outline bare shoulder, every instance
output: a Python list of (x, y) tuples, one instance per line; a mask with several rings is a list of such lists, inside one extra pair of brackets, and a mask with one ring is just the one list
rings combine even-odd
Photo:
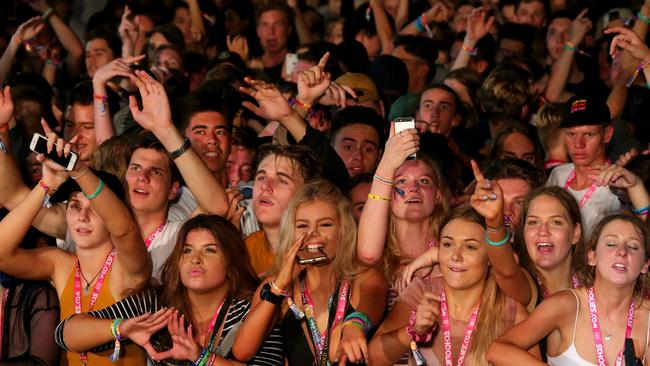
[(386, 278), (383, 272), (378, 269), (374, 267), (369, 267), (358, 274), (355, 278), (353, 284), (353, 288), (358, 291), (360, 290), (362, 291), (370, 289), (373, 291), (379, 290), (387, 291), (388, 285)]

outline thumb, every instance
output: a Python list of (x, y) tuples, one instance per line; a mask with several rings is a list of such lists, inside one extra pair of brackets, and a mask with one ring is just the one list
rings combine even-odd
[(139, 115), (141, 111), (140, 110), (138, 106), (137, 100), (136, 100), (135, 96), (131, 95), (130, 97), (129, 95), (129, 107), (134, 118), (137, 116), (135, 115)]

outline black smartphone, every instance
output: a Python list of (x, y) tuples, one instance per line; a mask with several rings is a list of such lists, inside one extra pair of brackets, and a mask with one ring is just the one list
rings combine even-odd
[(296, 256), (296, 263), (303, 265), (313, 265), (323, 263), (329, 261), (329, 259), (327, 256), (319, 247), (317, 251), (307, 251), (306, 248), (301, 250), (298, 252), (305, 252), (302, 257), (299, 255)]

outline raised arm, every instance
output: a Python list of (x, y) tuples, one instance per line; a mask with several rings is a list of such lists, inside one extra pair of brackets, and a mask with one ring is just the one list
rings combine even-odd
[(287, 4), (292, 11), (294, 20), (294, 25), (298, 38), (300, 45), (308, 45), (314, 42), (311, 32), (300, 8), (297, 0), (287, 0)]
[(423, 34), (430, 37), (432, 36), (429, 26), (430, 22), (446, 22), (450, 16), (446, 5), (442, 2), (438, 2), (428, 10), (420, 16), (400, 30), (398, 34), (407, 35), (419, 35)]
[[(140, 110), (134, 96), (130, 97), (130, 108), (135, 120), (144, 128), (152, 132), (169, 152), (173, 152), (189, 144), (173, 124), (171, 117), (169, 101), (163, 86), (144, 71), (137, 71), (130, 76), (132, 84), (137, 86), (142, 97), (143, 110)], [(192, 214), (201, 212), (219, 215), (225, 217), (229, 208), (227, 195), (224, 188), (196, 153), (190, 148), (180, 155), (174, 161), (190, 190), (197, 200), (199, 211)]]
[(49, 23), (64, 49), (68, 52), (68, 56), (65, 61), (68, 71), (73, 75), (77, 75), (81, 73), (83, 63), (84, 51), (83, 45), (79, 39), (70, 28), (56, 12), (53, 8), (48, 5), (46, 0), (31, 0), (26, 2), (33, 9), (41, 13), (45, 21)]
[(93, 106), (93, 114), (95, 130), (95, 137), (98, 145), (110, 138), (114, 135), (112, 119), (108, 104), (106, 83), (118, 76), (127, 78), (132, 74), (130, 65), (143, 59), (145, 55), (139, 56), (124, 58), (118, 58), (104, 65), (97, 70), (94, 75), (92, 81), (94, 97)]
[(472, 207), (485, 218), (487, 227), (486, 236), (488, 256), (496, 278), (497, 284), (506, 295), (513, 298), (523, 304), (529, 304), (533, 293), (527, 277), (517, 262), (514, 250), (510, 244), (511, 234), (505, 230), (504, 219), (504, 201), (502, 189), (497, 182), (493, 182), (484, 178), (476, 162), (472, 161), (472, 167), (477, 184), (474, 192), (470, 200)]
[[(11, 153), (0, 152), (0, 203), (9, 210), (16, 208), (29, 194), (31, 190), (24, 182), (17, 163)], [(62, 204), (55, 204), (50, 209), (45, 208), (40, 210), (38, 215), (32, 221), (32, 225), (42, 232), (57, 238), (64, 239), (66, 233), (65, 206)], [(4, 141), (7, 146), (10, 146), (9, 129), (9, 124), (12, 118), (13, 112), (13, 103), (10, 92), (10, 87), (6, 86), (0, 96), (0, 138)]]
[(376, 29), (381, 45), (381, 50), (380, 54), (392, 54), (393, 48), (393, 36), (394, 32), (389, 20), (386, 10), (385, 11), (383, 0), (371, 0), (369, 5), (372, 9)]
[(388, 231), (388, 222), (393, 194), (393, 182), (396, 171), (409, 156), (417, 152), (419, 148), (419, 136), (416, 129), (411, 129), (395, 134), (394, 126), (391, 122), (390, 136), (386, 143), (384, 153), (375, 174), (369, 195), (360, 218), (358, 232), (357, 256), (361, 262), (370, 265), (374, 265), (380, 262), (383, 257), (384, 249)]
[(139, 29), (137, 25), (131, 20), (131, 10), (128, 5), (125, 5), (123, 13), (121, 17), (121, 21), (118, 27), (118, 33), (122, 43), (121, 56), (125, 59), (134, 56), (134, 50), (138, 37)]
[(3, 83), (7, 78), (9, 74), (17, 53), (23, 42), (36, 36), (45, 26), (41, 17), (40, 16), (34, 17), (21, 24), (17, 29), (11, 38), (7, 47), (0, 60), (0, 82)]
[(192, 27), (199, 31), (203, 40), (207, 32), (206, 31), (202, 16), (202, 12), (200, 8), (198, 0), (184, 0), (188, 4)]
[(648, 210), (650, 206), (650, 196), (646, 189), (642, 180), (635, 174), (621, 166), (612, 163), (611, 165), (598, 167), (590, 174), (590, 178), (595, 180), (596, 184), (600, 186), (608, 185), (611, 187), (625, 189), (633, 206), (633, 213), (645, 221), (648, 216)]
[(575, 56), (579, 46), (584, 39), (588, 31), (591, 29), (592, 23), (586, 16), (588, 9), (584, 9), (572, 22), (569, 37), (570, 41), (566, 43), (560, 56), (555, 62), (552, 67), (549, 79), (545, 93), (545, 96), (548, 102), (561, 102), (564, 94), (567, 81), (571, 71)]
[(494, 16), (487, 17), (487, 10), (483, 7), (478, 7), (472, 11), (467, 21), (466, 34), (459, 52), (450, 70), (454, 70), (466, 67), (469, 63), (471, 56), (475, 54), (478, 41), (488, 34), (494, 22)]

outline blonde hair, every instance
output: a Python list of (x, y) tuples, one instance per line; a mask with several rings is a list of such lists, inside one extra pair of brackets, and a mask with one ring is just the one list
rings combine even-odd
[[(471, 365), (489, 365), (485, 356), (489, 347), (496, 339), (506, 331), (506, 297), (497, 285), (492, 267), (488, 267), (486, 271), (485, 284), (481, 300), (481, 306), (476, 323), (477, 327), (475, 332), (467, 354), (467, 363)], [(449, 213), (441, 222), (440, 231), (448, 224), (455, 220), (461, 220), (480, 225), (484, 229), (486, 228), (484, 218), (469, 206), (457, 207)], [(479, 241), (484, 242), (484, 238), (481, 237)]]
[(536, 117), (536, 123), (538, 135), (540, 141), (545, 150), (547, 150), (558, 144), (564, 144), (563, 140), (560, 138), (561, 130), (559, 126), (562, 120), (563, 112), (563, 104), (559, 103), (548, 103), (540, 109)]
[(357, 228), (349, 200), (345, 197), (337, 187), (328, 181), (319, 179), (303, 186), (294, 196), (283, 215), (280, 225), (280, 240), (275, 259), (275, 274), (284, 266), (284, 257), (296, 240), (295, 233), (295, 223), (297, 210), (302, 204), (318, 201), (325, 202), (333, 208), (339, 220), (339, 243), (336, 255), (331, 264), (340, 278), (351, 280), (364, 268), (356, 258)]
[[(431, 169), (434, 182), (440, 194), (440, 199), (437, 201), (431, 214), (428, 218), (430, 226), (431, 237), (437, 240), (441, 221), (451, 208), (448, 197), (450, 196), (449, 188), (446, 183), (440, 170), (439, 165), (426, 155), (419, 155), (418, 160), (422, 161)], [(397, 239), (396, 230), (396, 224), (393, 218), (392, 207), (389, 214), (388, 227), (388, 232), (382, 267), (390, 284), (394, 278), (401, 263), (404, 258)]]

